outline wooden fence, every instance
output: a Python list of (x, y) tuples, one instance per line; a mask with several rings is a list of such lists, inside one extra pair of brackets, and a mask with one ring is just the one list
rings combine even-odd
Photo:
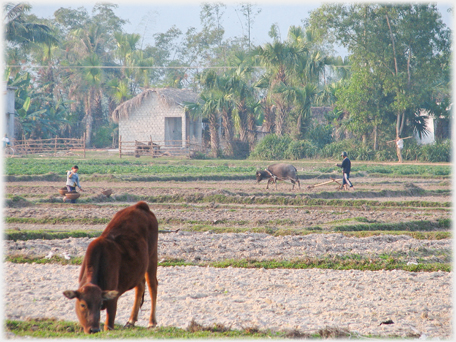
[(121, 135), (119, 138), (119, 157), (122, 158), (122, 155), (133, 155), (137, 157), (144, 156), (160, 157), (161, 156), (188, 156), (193, 151), (201, 151), (202, 145), (186, 142), (185, 147), (182, 146), (182, 140), (170, 141), (152, 141), (152, 138), (148, 141), (123, 141)]
[(50, 139), (31, 139), (13, 140), (13, 147), (16, 155), (41, 154), (51, 155), (56, 156), (63, 154), (73, 153), (77, 152), (82, 153), (84, 158), (86, 153), (85, 142), (85, 134), (81, 139), (71, 138), (61, 138), (57, 137)]

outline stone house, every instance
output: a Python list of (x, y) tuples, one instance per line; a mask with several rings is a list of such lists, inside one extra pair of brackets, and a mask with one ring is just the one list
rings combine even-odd
[(185, 102), (196, 102), (198, 99), (198, 95), (192, 91), (187, 89), (166, 88), (145, 89), (142, 93), (118, 106), (112, 113), (113, 121), (119, 124), (119, 137), (124, 141), (148, 141), (152, 140), (163, 148), (170, 147), (180, 147), (187, 148), (189, 143), (201, 145), (202, 139), (202, 126), (201, 117), (194, 119), (184, 110)]

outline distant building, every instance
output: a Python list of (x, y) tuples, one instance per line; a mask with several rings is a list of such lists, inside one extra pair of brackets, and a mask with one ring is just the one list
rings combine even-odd
[(202, 126), (201, 117), (194, 120), (190, 116), (184, 109), (184, 102), (196, 102), (198, 99), (198, 95), (192, 91), (187, 89), (165, 88), (146, 89), (142, 93), (118, 106), (112, 113), (113, 120), (119, 124), (119, 135), (123, 141), (148, 141), (151, 139), (163, 147), (170, 146), (179, 147), (187, 147), (187, 143), (192, 143), (201, 144), (202, 140)]

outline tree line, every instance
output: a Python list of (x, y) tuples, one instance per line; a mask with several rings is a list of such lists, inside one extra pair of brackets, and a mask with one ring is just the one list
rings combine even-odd
[[(55, 11), (51, 19), (38, 18), (30, 5), (7, 3), (4, 8), (6, 79), (9, 85), (16, 87), (16, 107), (19, 134), (27, 138), (80, 137), (85, 133), (88, 146), (105, 147), (116, 144), (117, 126), (111, 121), (111, 113), (120, 104), (150, 87), (190, 88), (200, 95), (200, 102), (186, 104), (186, 108), (192, 116), (202, 116), (208, 127), (208, 143), (213, 157), (231, 157), (253, 153), (260, 157), (257, 128), (296, 149), (295, 157), (306, 155), (305, 150), (331, 150), (331, 146), (367, 150), (375, 154), (388, 148), (387, 141), (413, 134), (426, 135), (425, 119), (428, 114), (437, 120), (436, 137), (439, 141), (450, 137), (444, 128), (449, 126), (451, 97), (451, 30), (443, 22), (435, 4), (325, 4), (310, 13), (309, 18), (298, 25), (289, 27), (286, 38), (282, 39), (277, 24), (272, 24), (269, 33), (270, 41), (262, 45), (256, 45), (250, 34), (261, 8), (247, 2), (235, 6), (244, 29), (242, 36), (226, 38), (223, 22), (226, 5), (222, 3), (203, 3), (200, 7), (201, 29), (190, 27), (184, 33), (175, 26), (153, 34), (153, 44), (144, 44), (144, 36), (124, 32), (125, 20), (114, 14), (115, 4), (96, 3), (90, 14), (85, 7), (74, 9), (63, 7)], [(313, 119), (311, 107), (329, 107), (323, 122)], [(334, 52), (336, 44), (347, 49), (349, 55), (343, 59)]]

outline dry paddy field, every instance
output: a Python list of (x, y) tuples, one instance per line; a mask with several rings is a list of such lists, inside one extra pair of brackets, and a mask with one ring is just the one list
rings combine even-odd
[[(56, 190), (65, 183), (46, 181), (10, 181), (5, 183), (6, 194), (9, 199), (3, 213), (6, 221), (4, 246), (4, 311), (6, 319), (23, 321), (32, 318), (53, 318), (77, 322), (72, 302), (63, 297), (62, 291), (76, 288), (80, 261), (90, 241), (99, 234), (117, 211), (140, 200), (146, 200), (159, 220), (159, 286), (157, 318), (160, 326), (187, 327), (192, 320), (204, 325), (221, 324), (236, 329), (254, 327), (263, 330), (295, 330), (311, 334), (325, 328), (336, 328), (346, 331), (350, 336), (411, 337), (450, 339), (452, 335), (451, 323), (453, 311), (451, 297), (452, 290), (451, 183), (449, 178), (352, 177), (356, 190), (338, 191), (336, 182), (312, 189), (306, 187), (326, 179), (303, 179), (300, 189), (292, 191), (289, 183), (278, 183), (278, 189), (265, 189), (266, 183), (256, 184), (252, 174), (252, 180), (190, 181), (83, 181), (84, 192), (76, 204), (64, 203)], [(120, 299), (116, 323), (124, 324), (128, 318), (133, 294), (127, 293)], [(147, 295), (137, 325), (146, 327), (150, 301)], [(108, 187), (114, 191), (109, 199), (99, 193)]]

